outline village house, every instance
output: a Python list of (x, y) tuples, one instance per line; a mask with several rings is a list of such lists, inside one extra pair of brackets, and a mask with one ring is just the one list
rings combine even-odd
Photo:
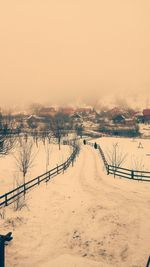
[(149, 125), (150, 121), (150, 109), (144, 109), (143, 111), (143, 115), (144, 123), (148, 123)]
[(112, 120), (116, 125), (116, 123), (120, 124), (121, 122), (121, 124), (124, 123), (125, 123), (125, 116), (121, 114), (120, 114), (113, 116)]
[(72, 115), (71, 116), (71, 120), (72, 118), (74, 122), (80, 122), (78, 123), (83, 122), (83, 119), (81, 115), (77, 113), (76, 113)]
[(136, 123), (134, 118), (126, 118), (125, 121), (125, 125), (128, 126), (134, 126)]
[(44, 117), (51, 116), (55, 116), (56, 112), (56, 109), (53, 107), (42, 107), (40, 110), (38, 115), (41, 116), (46, 116)]
[(144, 119), (143, 112), (137, 112), (134, 116), (135, 121), (138, 123), (144, 123)]
[(59, 112), (60, 112), (66, 115), (73, 115), (75, 111), (74, 108), (70, 107), (61, 107), (60, 109), (59, 107)]
[(111, 119), (117, 116), (123, 115), (124, 117), (126, 115), (126, 111), (125, 110), (118, 107), (115, 107), (111, 109), (107, 111), (106, 110), (107, 116), (110, 120)]
[(35, 115), (31, 115), (26, 119), (27, 125), (31, 128), (37, 128), (38, 126), (41, 122), (44, 123), (44, 117), (40, 117)]

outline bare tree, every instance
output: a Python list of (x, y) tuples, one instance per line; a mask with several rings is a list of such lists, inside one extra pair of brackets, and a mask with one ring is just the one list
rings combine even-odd
[(44, 106), (39, 103), (33, 103), (29, 106), (29, 110), (31, 114), (34, 114), (39, 116), (41, 111)]
[(51, 122), (51, 131), (53, 132), (53, 136), (57, 139), (59, 147), (59, 151), (60, 150), (61, 140), (64, 135), (65, 133), (66, 135), (65, 122), (65, 116), (62, 114), (60, 113), (56, 115)]
[(12, 131), (13, 130), (9, 128), (7, 124), (3, 124), (5, 125), (2, 125), (2, 127), (0, 131), (0, 154), (1, 156), (6, 155), (10, 152), (14, 145), (16, 140), (15, 135), (13, 135)]
[(83, 136), (83, 131), (84, 129), (83, 124), (77, 125), (79, 124), (75, 125), (75, 130), (78, 136), (80, 136), (81, 139)]
[(135, 158), (134, 154), (131, 159), (132, 166), (132, 170), (136, 172), (137, 171), (138, 171), (139, 179), (142, 179), (143, 175), (143, 172), (145, 171), (145, 167), (142, 156), (141, 158), (136, 156)]
[(6, 121), (4, 117), (0, 111), (0, 156), (3, 156), (8, 154), (13, 147), (14, 144), (16, 139), (13, 133), (13, 128), (11, 122), (7, 123), (9, 122), (6, 123)]
[(114, 168), (114, 175), (115, 177), (115, 172), (117, 169), (117, 168), (122, 166), (126, 159), (127, 155), (127, 153), (123, 153), (123, 152), (120, 148), (118, 144), (119, 143), (113, 143), (112, 145), (112, 149), (109, 150), (106, 154), (106, 156), (108, 164), (113, 166)]
[(32, 133), (34, 143), (36, 143), (37, 148), (38, 146), (38, 140), (39, 136), (38, 135), (38, 131), (35, 129)]
[(13, 203), (13, 207), (14, 211), (20, 210), (24, 207), (27, 207), (25, 200), (25, 198), (23, 198), (21, 193), (22, 189), (21, 187), (21, 189), (19, 188), (21, 185), (21, 181), (20, 181), (17, 173), (15, 174), (14, 175), (13, 187), (14, 189), (17, 188), (17, 191), (14, 192), (14, 195), (18, 195), (15, 197), (15, 201)]
[(31, 168), (33, 166), (33, 162), (35, 158), (35, 155), (33, 153), (33, 142), (30, 140), (29, 139), (27, 143), (26, 140), (20, 139), (19, 143), (19, 150), (17, 156), (14, 156), (16, 160), (16, 162), (20, 172), (22, 173), (23, 177), (23, 183), (25, 183), (25, 178), (27, 173), (30, 167)]
[(1, 219), (5, 219), (5, 216), (6, 212), (5, 214), (6, 210), (4, 206), (2, 209), (1, 207), (0, 213), (0, 217)]
[(53, 133), (51, 132), (49, 132), (47, 136), (48, 140), (49, 145), (53, 136)]
[(50, 163), (50, 155), (52, 151), (52, 148), (49, 143), (49, 140), (47, 140), (45, 144), (45, 148), (46, 160), (46, 173), (48, 171), (48, 167)]
[(12, 137), (9, 135), (0, 134), (0, 156), (2, 156), (6, 155), (10, 152), (13, 147), (14, 143), (15, 139), (14, 141), (14, 137)]

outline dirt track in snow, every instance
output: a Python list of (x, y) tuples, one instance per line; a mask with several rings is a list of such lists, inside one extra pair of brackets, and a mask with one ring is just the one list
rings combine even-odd
[[(29, 267), (33, 266), (40, 267), (71, 267), (80, 266), (99, 267), (103, 266), (126, 267), (141, 267), (145, 266), (149, 255), (150, 239), (150, 193), (150, 184), (118, 179), (105, 175), (101, 160), (96, 150), (88, 146), (82, 146), (81, 152), (74, 165), (63, 175), (54, 178), (48, 185), (44, 185), (28, 194), (27, 199), (28, 208), (14, 214), (6, 210), (6, 219), (1, 222), (0, 228), (1, 232), (13, 231), (14, 241), (7, 248), (7, 267)], [(67, 260), (68, 255), (72, 258)]]

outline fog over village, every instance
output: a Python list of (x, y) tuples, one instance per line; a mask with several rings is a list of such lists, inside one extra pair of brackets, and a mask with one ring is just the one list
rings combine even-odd
[(150, 74), (150, 2), (146, 0), (93, 0), (41, 0), (12, 1), (8, 0), (0, 3), (0, 143), (0, 267), (150, 267)]

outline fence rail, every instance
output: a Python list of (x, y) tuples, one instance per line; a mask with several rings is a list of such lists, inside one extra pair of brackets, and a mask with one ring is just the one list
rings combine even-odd
[(35, 186), (41, 184), (41, 182), (47, 182), (52, 178), (57, 175), (64, 172), (72, 163), (72, 166), (76, 157), (79, 152), (79, 146), (77, 145), (75, 145), (74, 141), (70, 142), (68, 142), (66, 141), (65, 145), (69, 145), (73, 146), (73, 151), (69, 158), (63, 163), (48, 171), (41, 175), (40, 175), (33, 179), (10, 191), (0, 196), (0, 207), (9, 205), (16, 201), (19, 195), (21, 197), (25, 195), (25, 193)]
[(93, 143), (89, 142), (87, 142), (87, 144), (93, 147), (96, 144), (96, 147), (99, 151), (103, 161), (105, 167), (108, 175), (113, 173), (114, 177), (117, 176), (128, 179), (132, 179), (134, 180), (141, 181), (150, 182), (150, 172), (146, 171), (138, 170), (133, 170), (116, 166), (110, 165), (108, 164), (103, 151), (99, 144)]
[(107, 161), (104, 154), (104, 153), (99, 144), (97, 144), (98, 143), (93, 144), (95, 143), (90, 142), (86, 142), (87, 144), (93, 147), (95, 146), (95, 144), (97, 145), (96, 146), (97, 150), (98, 149), (103, 161), (104, 165), (107, 171), (108, 165)]

